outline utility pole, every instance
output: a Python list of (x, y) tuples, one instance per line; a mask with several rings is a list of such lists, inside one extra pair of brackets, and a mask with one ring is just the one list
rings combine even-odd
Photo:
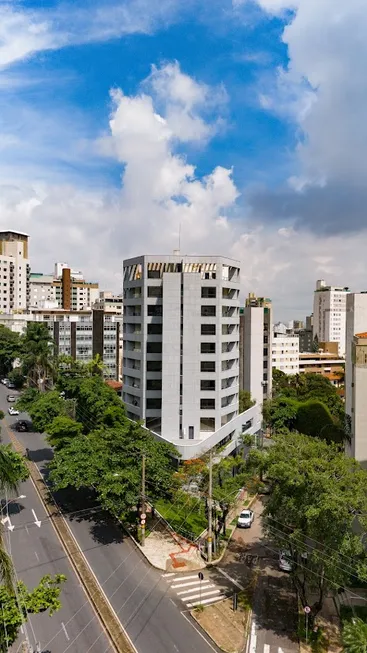
[(142, 473), (141, 506), (141, 546), (145, 546), (145, 524), (146, 517), (145, 486), (145, 466), (146, 458), (144, 453), (142, 456)]
[(208, 563), (212, 563), (212, 542), (213, 538), (212, 525), (212, 451), (210, 451), (209, 456), (209, 481), (208, 504), (208, 535), (207, 539), (208, 545)]

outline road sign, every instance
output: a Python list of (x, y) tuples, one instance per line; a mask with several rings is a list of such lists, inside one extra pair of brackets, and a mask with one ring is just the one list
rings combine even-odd
[(145, 519), (141, 519), (141, 525), (145, 525), (146, 521)]
[(198, 575), (199, 580), (202, 581), (204, 578), (204, 576), (202, 572), (199, 572)]
[(145, 520), (146, 518), (146, 514), (144, 513), (142, 513), (140, 517), (141, 517), (141, 520)]
[(309, 614), (311, 612), (311, 608), (309, 606), (305, 606), (304, 609), (305, 614)]

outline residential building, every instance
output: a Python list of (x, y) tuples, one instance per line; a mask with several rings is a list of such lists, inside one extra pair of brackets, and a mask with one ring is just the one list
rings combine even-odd
[(124, 325), (123, 396), (129, 418), (141, 420), (159, 438), (174, 443), (183, 459), (195, 458), (217, 445), (225, 447), (225, 455), (237, 449), (239, 436), (243, 431), (255, 433), (261, 426), (261, 411), (258, 405), (239, 416), (239, 295), (240, 271), (238, 262), (218, 256), (200, 257), (182, 256), (177, 252), (170, 256), (142, 256), (124, 261)]
[(121, 315), (123, 312), (123, 295), (115, 295), (109, 291), (102, 291), (99, 293), (99, 297), (94, 304), (94, 308), (98, 308), (102, 309), (106, 312), (120, 313)]
[(324, 280), (318, 280), (314, 294), (313, 327), (313, 338), (317, 337), (318, 341), (329, 342), (338, 342), (339, 346), (339, 355), (344, 357), (346, 350), (346, 301), (349, 290), (347, 287), (337, 287), (327, 286)]
[(278, 331), (276, 324), (274, 327), (272, 345), (272, 367), (278, 369), (286, 374), (295, 374), (299, 373), (299, 336), (296, 334), (289, 334)]
[(363, 332), (356, 334), (353, 338), (351, 346), (351, 384), (349, 399), (351, 414), (351, 443), (350, 452), (352, 456), (366, 467), (367, 465), (367, 404), (366, 400), (367, 392), (367, 332)]
[[(356, 408), (354, 404), (355, 399), (353, 362), (354, 338), (356, 334), (364, 333), (367, 328), (367, 292), (351, 293), (347, 295), (346, 310), (346, 340), (345, 373), (345, 406), (346, 414), (349, 415), (352, 421), (352, 440), (350, 450), (350, 454), (356, 457), (359, 446), (356, 442), (356, 438), (359, 434), (353, 434), (353, 425), (354, 415)], [(362, 374), (357, 374), (358, 378), (362, 377)], [(359, 404), (358, 409), (361, 409)]]
[(46, 323), (54, 342), (54, 350), (57, 355), (67, 355), (81, 362), (90, 362), (98, 354), (102, 360), (105, 368), (105, 378), (121, 381), (122, 377), (122, 349), (123, 345), (122, 328), (122, 314), (114, 314), (100, 310), (65, 311), (54, 306), (40, 309), (35, 309), (30, 313), (0, 315), (0, 322), (15, 332), (24, 333), (28, 323), (33, 321)]
[(82, 310), (91, 307), (99, 297), (99, 288), (98, 283), (88, 282), (84, 280), (82, 272), (78, 271), (72, 270), (64, 263), (55, 263), (55, 271), (53, 275), (49, 274), (45, 275), (40, 273), (31, 273), (30, 278), (30, 297), (31, 307), (38, 308), (42, 308), (47, 301), (56, 301), (58, 306), (67, 310)]
[[(339, 358), (337, 354), (321, 352), (317, 353), (311, 352), (299, 353), (299, 373), (312, 373), (321, 375), (329, 379), (331, 383), (336, 386), (341, 386), (344, 382), (344, 366), (345, 362), (343, 358)], [(337, 347), (337, 343), (334, 343)]]
[(240, 309), (239, 369), (239, 383), (240, 389), (250, 392), (252, 399), (261, 405), (264, 399), (271, 396), (272, 390), (272, 304), (270, 299), (257, 297), (251, 293), (246, 300), (244, 309)]
[(21, 310), (27, 310), (30, 298), (29, 293), (29, 288), (30, 266), (28, 251), (29, 239), (28, 235), (16, 231), (9, 230), (0, 232), (0, 311), (6, 313), (10, 313)]

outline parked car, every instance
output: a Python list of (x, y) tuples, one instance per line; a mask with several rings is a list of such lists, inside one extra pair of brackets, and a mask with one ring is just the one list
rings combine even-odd
[(294, 566), (291, 553), (289, 550), (283, 550), (279, 552), (279, 554), (278, 565), (280, 570), (288, 573), (292, 571)]
[(16, 397), (13, 395), (9, 395), (11, 394), (7, 395), (7, 401), (10, 402), (14, 402), (16, 401)]
[(6, 386), (8, 386), (9, 382), (9, 379), (5, 378), (3, 380), (2, 378), (2, 383)]
[(247, 509), (242, 511), (238, 518), (237, 522), (237, 526), (241, 528), (250, 528), (254, 520), (254, 514), (252, 510)]
[(8, 410), (9, 415), (14, 416), (20, 415), (19, 414), (19, 410), (18, 410), (12, 406), (10, 406)]
[(27, 432), (30, 430), (29, 426), (27, 422), (23, 420), (19, 420), (16, 424), (16, 430), (20, 432)]
[(15, 389), (15, 384), (13, 382), (9, 381), (7, 387), (10, 389)]

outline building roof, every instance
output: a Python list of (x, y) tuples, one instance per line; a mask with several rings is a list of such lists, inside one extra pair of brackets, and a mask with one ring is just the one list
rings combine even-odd
[(108, 386), (117, 391), (120, 391), (122, 388), (122, 382), (117, 381), (115, 380), (109, 379), (105, 381)]
[(363, 332), (361, 333), (355, 334), (355, 337), (365, 339), (363, 338), (367, 338), (367, 332)]
[(28, 235), (27, 233), (12, 229), (9, 229), (5, 230), (0, 230), (0, 237), (2, 233), (3, 234), (12, 234), (22, 236), (29, 237), (29, 233)]

